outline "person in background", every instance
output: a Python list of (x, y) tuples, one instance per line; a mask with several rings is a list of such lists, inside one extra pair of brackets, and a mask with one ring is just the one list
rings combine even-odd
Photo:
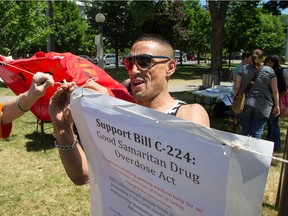
[(233, 80), (235, 84), (236, 79), (236, 75), (238, 74), (240, 70), (242, 70), (244, 66), (251, 63), (252, 58), (252, 54), (248, 52), (244, 52), (241, 57), (242, 60), (241, 63), (236, 66), (233, 71)]
[[(132, 95), (140, 105), (165, 113), (176, 116), (180, 118), (192, 121), (195, 123), (209, 127), (210, 125), (208, 114), (204, 108), (198, 104), (187, 104), (172, 97), (168, 91), (168, 83), (169, 79), (176, 70), (176, 62), (174, 59), (174, 50), (170, 43), (160, 36), (156, 35), (145, 35), (137, 40), (132, 47), (129, 55), (124, 58), (124, 64), (129, 75)], [(69, 99), (69, 94), (73, 89), (74, 83), (67, 83), (59, 87), (50, 101), (49, 111), (54, 127), (56, 138), (57, 147), (59, 148), (59, 154), (67, 174), (72, 181), (77, 185), (81, 185), (89, 182), (88, 167), (85, 154), (81, 146), (77, 145), (78, 141), (73, 129), (73, 121), (70, 110)], [(93, 89), (107, 94), (108, 90), (95, 82), (91, 81), (82, 87)]]
[[(279, 96), (279, 102), (284, 95), (285, 95), (286, 91), (286, 84), (285, 79), (283, 75), (283, 71), (279, 63), (277, 56), (267, 56), (264, 61), (264, 65), (269, 66), (273, 69), (276, 75), (277, 79), (277, 85)], [(280, 134), (280, 128), (278, 123), (279, 119), (279, 114), (278, 116), (274, 116), (272, 112), (267, 122), (268, 129), (267, 133), (266, 140), (273, 141), (274, 143), (274, 151), (275, 151), (279, 150), (281, 145)]]
[[(252, 60), (252, 53), (248, 52), (243, 52), (245, 53), (242, 53), (241, 59), (242, 59), (241, 63), (237, 65), (234, 69), (232, 73), (234, 85), (233, 84), (233, 88), (235, 88), (236, 77), (239, 72), (240, 71), (242, 70), (244, 66), (250, 64)], [(238, 122), (239, 118), (237, 114), (233, 113), (233, 117), (232, 124), (233, 126), (238, 124)]]
[(234, 92), (234, 97), (240, 92), (244, 92), (246, 88), (252, 79), (255, 73), (257, 73), (257, 77), (252, 86), (246, 93), (246, 97), (245, 104), (244, 108), (242, 112), (239, 116), (241, 122), (242, 130), (242, 135), (249, 135), (256, 138), (261, 138), (266, 123), (270, 116), (271, 112), (274, 117), (278, 116), (280, 114), (279, 101), (279, 96), (277, 86), (277, 78), (272, 68), (268, 66), (262, 66), (264, 52), (260, 49), (255, 49), (253, 52), (251, 64), (244, 66), (242, 70), (240, 70), (236, 77), (236, 82)]
[(12, 121), (21, 116), (30, 109), (33, 104), (41, 97), (45, 94), (47, 88), (54, 85), (54, 81), (51, 75), (38, 72), (33, 77), (32, 83), (28, 91), (10, 99), (3, 103), (0, 102), (0, 138), (6, 138), (10, 135), (12, 127)]
[(283, 72), (283, 75), (285, 79), (286, 84), (286, 88), (288, 92), (288, 68), (286, 68), (280, 65), (284, 65), (285, 63), (285, 57), (283, 56), (277, 56), (277, 57), (279, 61), (279, 63)]

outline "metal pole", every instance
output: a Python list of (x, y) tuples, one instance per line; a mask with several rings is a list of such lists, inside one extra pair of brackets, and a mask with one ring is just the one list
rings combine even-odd
[(285, 60), (288, 61), (288, 27), (286, 30), (286, 49), (285, 56)]
[(104, 65), (103, 54), (103, 38), (102, 27), (100, 23), (99, 28), (100, 43), (99, 50), (100, 48), (100, 53), (98, 66), (103, 69), (104, 69)]
[(95, 17), (96, 24), (97, 22), (99, 26), (99, 38), (97, 34), (95, 37), (95, 43), (97, 47), (97, 58), (99, 58), (98, 61), (98, 66), (103, 69), (104, 69), (103, 51), (103, 36), (102, 25), (105, 20), (105, 16), (101, 13), (98, 13)]

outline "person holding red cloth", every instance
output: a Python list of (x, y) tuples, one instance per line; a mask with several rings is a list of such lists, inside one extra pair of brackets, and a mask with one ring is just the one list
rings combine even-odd
[(29, 90), (23, 93), (4, 102), (0, 102), (0, 138), (6, 138), (10, 135), (12, 128), (12, 121), (21, 116), (30, 109), (33, 104), (41, 97), (45, 94), (47, 88), (54, 85), (54, 80), (52, 76), (48, 74), (37, 72), (33, 77), (32, 83)]

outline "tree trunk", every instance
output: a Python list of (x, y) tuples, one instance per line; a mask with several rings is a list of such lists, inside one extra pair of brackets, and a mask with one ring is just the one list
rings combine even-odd
[(201, 51), (197, 50), (197, 63), (200, 64), (200, 52)]
[(231, 62), (232, 54), (233, 53), (229, 52), (229, 60), (228, 67), (230, 70), (231, 66)]
[[(218, 74), (219, 77), (221, 77), (222, 64), (222, 60), (223, 56), (222, 57), (223, 46), (224, 28), (225, 20), (229, 3), (229, 1), (208, 1), (210, 14), (211, 16), (212, 27), (211, 46), (211, 60), (210, 73), (213, 74)], [(220, 80), (218, 77), (218, 81)]]
[(119, 69), (119, 49), (117, 48), (115, 48), (115, 68), (118, 69)]
[(288, 192), (288, 186), (287, 188), (288, 184), (287, 185), (288, 177), (288, 167), (286, 163), (284, 166), (285, 167), (284, 169), (283, 186), (281, 193), (280, 204), (279, 210), (278, 212), (278, 216), (286, 216), (288, 211), (288, 195), (287, 190)]
[(183, 65), (183, 52), (184, 51), (180, 50), (180, 57), (179, 61), (181, 66)]
[[(279, 181), (278, 190), (277, 194), (275, 207), (278, 208), (279, 205), (279, 207), (278, 216), (283, 216), (287, 215), (288, 209), (288, 182), (288, 167), (286, 163), (282, 163), (280, 177)], [(288, 158), (288, 130), (287, 128), (285, 144), (283, 152), (283, 159), (287, 160)], [(279, 202), (280, 200), (280, 204)]]

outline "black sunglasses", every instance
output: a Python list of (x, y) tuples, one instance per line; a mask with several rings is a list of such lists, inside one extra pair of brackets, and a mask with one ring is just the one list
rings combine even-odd
[[(124, 59), (124, 64), (127, 71), (131, 70), (133, 66), (133, 64), (136, 64), (137, 67), (142, 70), (147, 70), (154, 66), (156, 64), (160, 63), (164, 63), (170, 60), (172, 60), (167, 56), (156, 56), (145, 54), (139, 54), (141, 55), (130, 56), (126, 56)], [(168, 60), (158, 62), (154, 62), (153, 59), (156, 58), (163, 59), (167, 59)]]

